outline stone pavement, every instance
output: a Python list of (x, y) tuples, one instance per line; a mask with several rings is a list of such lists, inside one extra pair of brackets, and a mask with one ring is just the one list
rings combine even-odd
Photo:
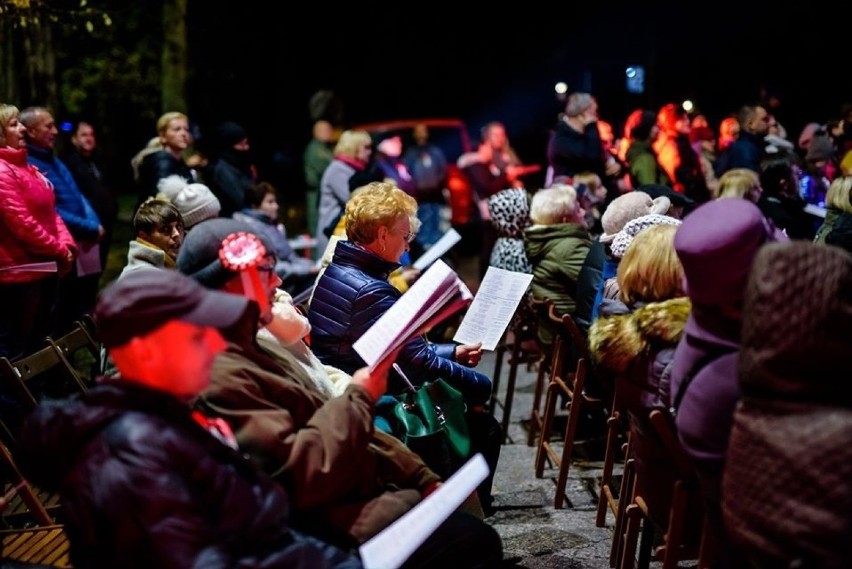
[[(518, 370), (507, 443), (503, 445), (493, 485), (496, 513), (487, 520), (499, 531), (504, 543), (505, 557), (517, 567), (532, 568), (608, 569), (613, 517), (609, 514), (606, 528), (595, 527), (598, 486), (602, 463), (595, 449), (588, 453), (592, 460), (584, 460), (581, 446), (575, 446), (575, 459), (570, 466), (566, 493), (569, 500), (562, 509), (554, 509), (554, 500), (557, 470), (546, 464), (543, 478), (536, 478), (534, 469), (535, 447), (527, 446), (527, 422), (531, 413), (536, 371), (523, 365)], [(493, 377), (495, 353), (486, 351), (477, 369)], [(499, 400), (504, 401), (509, 365), (504, 362), (498, 387)], [(498, 404), (495, 409), (495, 416), (502, 421), (502, 407)]]

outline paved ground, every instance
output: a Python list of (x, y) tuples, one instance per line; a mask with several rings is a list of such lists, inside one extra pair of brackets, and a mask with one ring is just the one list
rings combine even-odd
[[(609, 568), (609, 555), (612, 532), (612, 516), (607, 519), (607, 528), (595, 527), (595, 518), (601, 461), (595, 460), (599, 454), (597, 445), (588, 444), (589, 460), (583, 458), (583, 448), (577, 447), (578, 459), (571, 464), (566, 492), (571, 502), (561, 509), (554, 509), (554, 500), (557, 470), (547, 465), (542, 478), (536, 478), (534, 469), (535, 447), (527, 446), (527, 423), (531, 413), (536, 371), (521, 365), (519, 370), (508, 431), (509, 439), (502, 449), (494, 482), (493, 491), (497, 511), (488, 521), (495, 527), (503, 538), (506, 558), (514, 562), (516, 566), (530, 569), (545, 568), (600, 569)], [(494, 352), (486, 352), (478, 369), (493, 376), (495, 360)], [(504, 363), (498, 387), (499, 399), (504, 400), (509, 366)], [(502, 420), (502, 408), (498, 405), (495, 410), (495, 416)]]

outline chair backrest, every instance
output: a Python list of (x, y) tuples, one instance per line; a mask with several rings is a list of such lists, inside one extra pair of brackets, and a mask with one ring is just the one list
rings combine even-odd
[(93, 383), (98, 374), (101, 367), (101, 353), (100, 344), (95, 338), (89, 324), (77, 320), (68, 332), (56, 338), (47, 336), (46, 341), (56, 352), (71, 378), (77, 382), (80, 389), (84, 390), (86, 386)]
[(38, 403), (38, 398), (30, 387), (31, 383), (37, 378), (42, 377), (49, 372), (64, 372), (64, 367), (59, 354), (50, 344), (13, 362), (4, 357), (0, 357), (0, 373), (5, 383), (14, 393), (20, 402), (29, 408), (34, 408)]
[(0, 434), (4, 439), (15, 438), (17, 431), (24, 416), (38, 405), (39, 401), (46, 398), (57, 399), (63, 398), (75, 393), (86, 391), (87, 387), (79, 374), (64, 356), (62, 347), (52, 340), (48, 340), (45, 346), (26, 356), (12, 361), (4, 357), (0, 357), (0, 384), (11, 397), (11, 401), (5, 401)]
[(676, 428), (674, 425), (674, 421), (670, 413), (661, 409), (655, 409), (649, 413), (649, 420), (662, 441), (666, 447), (678, 468), (680, 477), (685, 478), (695, 476), (695, 467), (694, 463), (684, 450), (676, 433)]
[[(548, 319), (558, 332), (554, 340), (554, 353), (562, 351), (561, 361), (552, 363), (562, 366), (569, 360), (573, 366), (582, 361), (585, 368), (590, 362), (587, 339), (570, 314), (564, 314), (559, 312), (553, 302), (549, 298), (544, 300)], [(563, 375), (560, 368), (557, 375)]]

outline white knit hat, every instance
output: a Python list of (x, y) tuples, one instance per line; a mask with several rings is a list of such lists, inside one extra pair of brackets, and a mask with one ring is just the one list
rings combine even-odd
[(185, 228), (188, 229), (201, 221), (218, 216), (221, 208), (219, 200), (206, 185), (199, 183), (189, 183), (186, 179), (176, 175), (171, 175), (158, 181), (159, 195), (171, 201), (180, 212), (183, 219)]
[(661, 224), (676, 225), (681, 225), (681, 220), (670, 216), (657, 214), (652, 214), (639, 217), (628, 222), (624, 225), (623, 229), (616, 234), (610, 246), (611, 251), (613, 256), (619, 259), (622, 258), (627, 249), (635, 237), (642, 231), (652, 226)]

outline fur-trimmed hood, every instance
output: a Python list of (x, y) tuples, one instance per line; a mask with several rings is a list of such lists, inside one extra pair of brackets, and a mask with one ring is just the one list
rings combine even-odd
[(689, 298), (681, 297), (660, 302), (647, 304), (629, 313), (597, 318), (589, 329), (589, 342), (590, 352), (597, 365), (612, 373), (623, 373), (635, 358), (650, 349), (657, 349), (675, 344), (679, 341), (691, 309)]

